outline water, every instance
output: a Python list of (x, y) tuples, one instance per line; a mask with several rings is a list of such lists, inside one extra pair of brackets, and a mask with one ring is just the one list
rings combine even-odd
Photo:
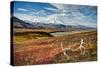
[(68, 32), (57, 32), (49, 33), (52, 35), (56, 37), (59, 36), (69, 35), (77, 33), (85, 32), (87, 31), (72, 31)]

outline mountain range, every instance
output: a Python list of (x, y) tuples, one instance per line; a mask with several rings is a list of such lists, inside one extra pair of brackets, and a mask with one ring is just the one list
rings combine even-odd
[(74, 26), (76, 25), (68, 25), (60, 24), (52, 23), (38, 22), (33, 22), (25, 20), (25, 21), (22, 20), (14, 16), (10, 18), (12, 19), (11, 20), (13, 24), (13, 28), (22, 28), (35, 29), (54, 29), (62, 31), (71, 31), (78, 30), (82, 30), (95, 29), (90, 27), (80, 25)]

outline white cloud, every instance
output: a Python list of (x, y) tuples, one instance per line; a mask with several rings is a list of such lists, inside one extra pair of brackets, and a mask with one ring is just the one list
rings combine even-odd
[[(82, 9), (86, 9), (86, 10), (90, 8), (88, 7), (81, 6), (73, 5), (59, 4), (50, 4), (56, 7), (57, 8), (58, 8), (60, 14), (57, 15), (60, 16), (59, 19), (64, 21), (65, 24), (69, 24), (78, 25), (83, 25), (87, 26), (96, 27), (96, 23), (94, 19), (94, 23), (93, 20), (90, 16), (87, 16), (85, 15), (81, 12), (79, 11)], [(73, 16), (73, 18), (69, 18), (69, 16)], [(71, 14), (69, 14), (70, 11)], [(90, 20), (92, 19), (92, 21)]]
[(23, 11), (29, 11), (26, 9), (22, 8), (18, 8), (18, 10)]
[(72, 5), (68, 6), (70, 5), (60, 4), (61, 5), (57, 4), (51, 4), (56, 7), (63, 13), (68, 13), (68, 12), (72, 13), (72, 16), (75, 16), (73, 17), (80, 20), (85, 18), (87, 16), (85, 16), (81, 13), (80, 12), (76, 6), (70, 6)]
[(82, 25), (92, 27), (96, 27), (96, 24), (95, 23), (87, 22), (89, 21), (85, 22), (80, 20), (75, 19), (71, 19), (62, 14), (54, 14), (47, 17), (34, 16), (27, 14), (15, 13), (14, 16), (15, 16), (21, 19), (21, 20), (25, 20), (33, 22), (47, 23), (53, 23), (60, 24), (73, 25)]
[(54, 11), (58, 9), (52, 8), (43, 7), (45, 8), (45, 9)]
[[(89, 16), (86, 16), (81, 13), (77, 8), (78, 7), (73, 8), (75, 7), (70, 7), (70, 8), (67, 6), (64, 5), (52, 4), (58, 8), (58, 9), (49, 8), (45, 8), (45, 9), (52, 10), (56, 12), (58, 13), (56, 13), (51, 15), (47, 15), (47, 12), (45, 10), (35, 11), (34, 11), (30, 14), (32, 15), (28, 14), (15, 13), (15, 16), (23, 20), (26, 20), (34, 22), (37, 22), (44, 23), (42, 22), (47, 23), (55, 23), (59, 24), (74, 25), (81, 25), (93, 27), (96, 27), (96, 23), (93, 23), (88, 20), (89, 18)], [(42, 16), (40, 15), (44, 15), (44, 17)], [(69, 17), (73, 16), (72, 17), (72, 18)], [(23, 10), (22, 8), (21, 10)], [(48, 16), (45, 16), (46, 15)], [(86, 20), (88, 21), (85, 21)]]
[(44, 10), (38, 10), (40, 11), (35, 11), (34, 13), (34, 11), (30, 13), (33, 15), (43, 16), (47, 16), (47, 12)]
[[(83, 18), (79, 18), (81, 16), (81, 14), (79, 14), (79, 17), (76, 18), (70, 18), (65, 13), (61, 13), (61, 14), (53, 14), (53, 15), (48, 16), (48, 20), (49, 20), (49, 22), (52, 22), (52, 23), (60, 23), (60, 24), (66, 24), (66, 25), (83, 25), (83, 26), (96, 27), (96, 23), (93, 23), (89, 21), (85, 21), (81, 19), (87, 18), (83, 16)], [(78, 18), (78, 19), (77, 19)]]
[(66, 5), (64, 4), (59, 4), (61, 5), (53, 3), (50, 5), (52, 5), (57, 8), (60, 9), (66, 9)]
[(37, 16), (33, 16), (29, 14), (16, 13), (15, 12), (14, 16), (22, 20), (25, 20), (33, 22), (44, 22), (45, 20), (45, 18), (43, 17)]

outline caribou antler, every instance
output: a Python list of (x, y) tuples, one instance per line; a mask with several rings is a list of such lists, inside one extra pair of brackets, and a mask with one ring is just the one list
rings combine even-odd
[[(80, 43), (79, 47), (78, 47), (75, 49), (71, 49), (71, 47), (65, 48), (63, 47), (63, 43), (61, 41), (61, 48), (63, 52), (64, 55), (68, 57), (66, 58), (69, 58), (68, 54), (66, 52), (69, 50), (74, 51), (78, 51), (80, 48), (81, 53), (80, 54), (84, 55), (86, 51), (84, 50), (87, 49), (83, 46), (84, 42), (82, 38), (80, 41)], [(82, 49), (83, 49), (83, 50), (82, 51)]]
[(61, 41), (61, 48), (63, 52), (63, 53), (67, 58), (68, 60), (69, 58), (69, 57), (66, 52), (71, 49), (69, 48), (65, 48), (63, 47), (63, 43)]

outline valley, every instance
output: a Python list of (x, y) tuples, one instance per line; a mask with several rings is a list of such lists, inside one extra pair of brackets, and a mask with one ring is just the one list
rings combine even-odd
[(72, 63), (76, 62), (80, 62), (97, 61), (97, 46), (98, 48), (97, 41), (98, 41), (97, 38), (98, 33), (97, 28), (97, 15), (98, 13), (97, 8), (98, 10), (97, 6), (91, 5), (84, 5), (78, 4), (80, 5), (70, 4), (44, 3), (39, 2), (35, 2), (17, 1), (12, 1), (10, 5), (11, 7), (10, 13), (11, 13), (10, 17), (11, 25), (10, 23), (11, 35), (11, 53), (10, 51), (11, 57), (11, 65), (16, 66), (36, 65), (45, 64)]
[[(97, 34), (95, 30), (91, 30), (93, 31), (85, 31), (83, 32), (81, 31), (77, 33), (70, 32), (69, 35), (67, 32), (66, 34), (68, 35), (54, 36), (50, 36), (52, 35), (48, 36), (43, 34), (35, 33), (28, 33), (28, 35), (24, 34), (22, 35), (18, 34), (17, 36), (12, 36), (16, 38), (13, 40), (14, 44), (13, 42), (14, 54), (14, 65), (23, 65), (27, 64), (25, 65), (36, 64), (45, 64), (58, 63), (73, 62), (77, 62), (82, 61), (80, 62), (87, 61), (93, 61), (97, 60), (96, 55), (97, 57), (96, 49), (97, 51), (97, 44), (96, 46), (97, 42), (96, 43), (97, 39)], [(68, 51), (68, 55), (70, 56), (70, 59), (67, 59), (67, 57), (63, 55), (63, 53), (61, 49), (61, 42), (62, 42), (65, 48), (69, 46), (73, 46), (75, 44), (79, 44), (82, 37), (83, 39), (86, 44), (84, 45), (86, 48), (86, 54), (82, 55), (80, 55), (80, 51), (79, 50), (74, 52), (75, 53), (71, 52)], [(18, 38), (18, 40), (15, 39)], [(18, 31), (17, 33), (19, 33)], [(64, 31), (63, 33), (65, 33)]]
[[(70, 25), (56, 24), (50, 23), (46, 24), (48, 23), (35, 22), (31, 23), (26, 22), (15, 17), (12, 17), (13, 26), (12, 33), (13, 36), (12, 37), (13, 57), (14, 65), (18, 65), (16, 66), (23, 65), (44, 64), (61, 63), (77, 62), (92, 61), (96, 61), (97, 59), (97, 32), (96, 28), (86, 27), (88, 26), (76, 25), (78, 26)], [(63, 45), (63, 49), (71, 47), (75, 47), (68, 50), (67, 49), (66, 53), (69, 57), (69, 59), (63, 54), (63, 50), (62, 49), (61, 44)], [(81, 43), (81, 39), (83, 39), (83, 42), (86, 44), (83, 44), (84, 48), (80, 49), (82, 50), (78, 49)], [(82, 56), (81, 51), (83, 54), (83, 50), (85, 50), (85, 52)], [(75, 48), (76, 48), (75, 51), (71, 51)]]

